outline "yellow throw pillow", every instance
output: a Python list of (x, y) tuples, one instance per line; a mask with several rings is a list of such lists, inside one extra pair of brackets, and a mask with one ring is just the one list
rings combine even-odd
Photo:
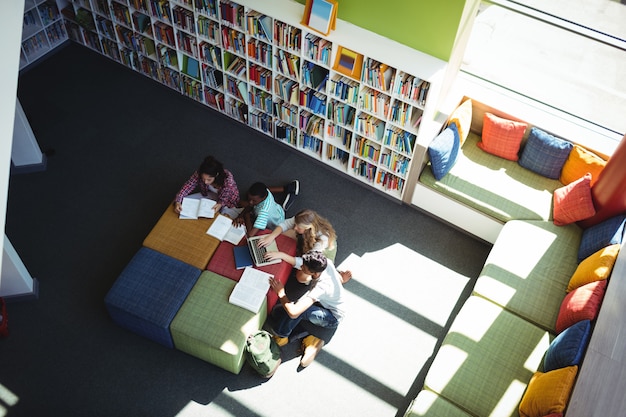
[(450, 117), (448, 122), (448, 126), (453, 123), (457, 126), (457, 130), (459, 134), (460, 142), (462, 146), (469, 133), (471, 127), (472, 117), (472, 100), (467, 98), (464, 102), (455, 109)]
[(586, 284), (593, 282), (607, 279), (611, 273), (620, 249), (620, 244), (615, 244), (603, 248), (588, 257), (581, 262), (570, 279), (567, 289), (567, 293)]
[(574, 146), (563, 166), (560, 177), (560, 182), (566, 185), (581, 178), (587, 173), (592, 173), (591, 186), (593, 186), (599, 175), (606, 165), (606, 161), (600, 157), (585, 149), (578, 145), (574, 145)]
[(521, 417), (543, 417), (553, 413), (562, 413), (564, 410), (569, 400), (577, 372), (578, 368), (576, 365), (554, 370), (546, 373), (536, 372), (531, 379), (522, 399), (519, 408), (519, 413)]

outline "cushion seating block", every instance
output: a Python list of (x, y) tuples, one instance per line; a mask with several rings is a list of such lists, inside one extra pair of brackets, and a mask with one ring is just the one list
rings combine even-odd
[(544, 177), (521, 166), (516, 162), (507, 160), (482, 151), (477, 145), (479, 136), (471, 132), (461, 149), (457, 161), (447, 174), (440, 180), (436, 180), (430, 167), (423, 169), (419, 179), (421, 183), (465, 205), (473, 208), (503, 223), (513, 219), (524, 220), (552, 220), (553, 210), (552, 206), (553, 192), (564, 185), (560, 181)]
[[(206, 269), (235, 281), (239, 281), (243, 273), (243, 269), (236, 270), (233, 249), (234, 245), (228, 242), (221, 242), (207, 266)], [(283, 261), (279, 263), (256, 268), (272, 275), (285, 285), (293, 267), (288, 263)], [(296, 249), (296, 241), (289, 237), (281, 234), (276, 239), (276, 243), (280, 251), (295, 257)], [(267, 297), (267, 301), (268, 313), (272, 309), (278, 300), (275, 291), (269, 290)], [(245, 241), (239, 245), (246, 245)]]
[(550, 333), (511, 313), (486, 299), (475, 296), (470, 296), (453, 322), (425, 378), (425, 388), (433, 391), (456, 406), (475, 416), (517, 416), (518, 405), (531, 378), (541, 365), (544, 353), (548, 348), (552, 337)]
[(576, 256), (582, 232), (578, 225), (557, 226), (547, 221), (525, 221), (515, 220), (505, 224), (486, 260), (474, 288), (474, 294), (479, 295), (495, 303), (537, 325), (554, 333), (555, 325), (561, 304), (571, 277), (578, 266)]
[(244, 351), (245, 343), (248, 335), (260, 329), (266, 319), (267, 313), (265, 301), (257, 314), (235, 305), (229, 303), (228, 299), (237, 282), (210, 271), (203, 271), (173, 320), (170, 327), (175, 348), (196, 357), (220, 367), (235, 374), (239, 373), (245, 360)]
[(205, 269), (207, 264), (220, 242), (219, 240), (205, 233), (214, 220), (209, 218), (189, 219), (180, 219), (171, 206), (168, 207), (143, 242), (143, 246), (147, 247), (187, 263), (201, 270)]
[(143, 247), (134, 256), (121, 273), (105, 297), (105, 305), (114, 322), (121, 326), (170, 348), (174, 347), (169, 328), (170, 324), (200, 275), (200, 270), (183, 262), (148, 248)]
[(413, 401), (404, 417), (439, 417), (443, 416), (450, 417), (472, 417), (470, 414), (452, 404), (444, 398), (429, 390), (422, 390)]

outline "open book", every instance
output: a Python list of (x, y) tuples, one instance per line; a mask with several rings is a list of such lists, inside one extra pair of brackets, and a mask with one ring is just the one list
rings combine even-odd
[(222, 241), (227, 241), (237, 246), (241, 240), (246, 234), (246, 230), (245, 225), (236, 226), (232, 223), (232, 219), (224, 215), (218, 214), (209, 228), (206, 233)]
[(214, 206), (216, 205), (216, 201), (204, 197), (199, 193), (195, 193), (183, 198), (181, 212), (179, 216), (180, 219), (197, 219), (200, 217), (213, 218), (215, 215)]
[(234, 288), (229, 298), (230, 303), (249, 310), (254, 313), (258, 313), (265, 299), (270, 286), (269, 279), (274, 276), (263, 271), (249, 267), (246, 267), (240, 279)]

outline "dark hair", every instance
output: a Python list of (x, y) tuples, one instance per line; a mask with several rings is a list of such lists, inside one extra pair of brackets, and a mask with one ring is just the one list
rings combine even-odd
[(322, 252), (316, 251), (309, 251), (302, 256), (303, 264), (312, 272), (317, 273), (321, 273), (326, 269), (327, 265), (327, 259)]
[(205, 174), (215, 178), (215, 184), (219, 186), (223, 186), (226, 175), (224, 168), (222, 163), (217, 160), (212, 156), (207, 156), (201, 164), (198, 170), (198, 176)]
[(248, 196), (258, 196), (263, 198), (267, 197), (268, 194), (267, 187), (264, 183), (260, 182), (256, 182), (249, 187), (248, 192), (247, 191)]

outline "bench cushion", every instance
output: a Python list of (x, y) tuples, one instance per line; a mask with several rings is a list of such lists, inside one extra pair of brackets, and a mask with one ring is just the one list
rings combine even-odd
[(214, 220), (208, 218), (190, 219), (180, 219), (171, 206), (168, 206), (166, 210), (143, 242), (143, 246), (147, 247), (187, 263), (199, 269), (205, 269), (208, 262), (220, 242), (219, 240), (206, 234), (206, 232)]
[(127, 265), (115, 282), (105, 297), (105, 305), (114, 322), (121, 326), (170, 348), (174, 347), (169, 326), (190, 291), (200, 275), (201, 271), (195, 267), (145, 247), (139, 250)]
[(433, 189), (502, 222), (515, 219), (528, 220), (552, 220), (552, 192), (563, 185), (559, 180), (547, 178), (522, 167), (516, 162), (497, 157), (481, 150), (477, 145), (479, 136), (471, 132), (462, 148), (456, 163), (440, 181), (436, 180), (429, 165), (421, 171), (420, 182)]
[(528, 383), (541, 364), (544, 353), (548, 348), (551, 340), (549, 333), (485, 299), (475, 296), (470, 296), (461, 309), (444, 340), (425, 378), (425, 387), (445, 398), (458, 407), (476, 416), (517, 416), (519, 403)]
[(422, 390), (412, 403), (404, 417), (439, 417), (443, 416), (450, 417), (472, 417), (471, 415), (457, 407), (442, 397), (431, 391), (426, 390)]
[(548, 221), (524, 221), (516, 220), (505, 224), (485, 262), (474, 288), (474, 293), (490, 300), (516, 314), (549, 331), (554, 332), (555, 326), (561, 303), (566, 294), (566, 290), (571, 277), (577, 268), (576, 256), (582, 232), (575, 224), (559, 227)]

